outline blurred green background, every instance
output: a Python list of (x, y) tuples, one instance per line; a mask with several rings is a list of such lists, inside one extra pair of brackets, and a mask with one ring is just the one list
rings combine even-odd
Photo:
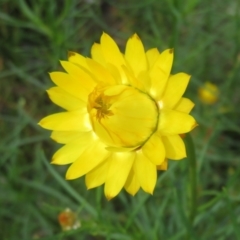
[[(225, 240), (240, 239), (240, 91), (240, 0), (217, 0), (213, 1), (201, 0), (118, 0), (107, 1), (99, 0), (60, 0), (56, 1), (40, 0), (0, 0), (0, 164), (1, 168), (0, 183), (0, 240), (38, 239), (47, 240), (86, 240), (143, 240), (212, 239)], [(61, 110), (50, 102), (45, 91), (52, 85), (47, 72), (60, 69), (59, 60), (67, 59), (67, 51), (76, 51), (86, 56), (90, 56), (90, 49), (93, 42), (98, 42), (103, 31), (111, 35), (117, 42), (123, 52), (127, 40), (133, 33), (137, 32), (147, 49), (156, 47), (161, 51), (169, 47), (175, 49), (173, 73), (183, 71), (192, 75), (191, 82), (185, 95), (191, 98), (196, 104), (193, 114), (200, 125), (191, 133), (196, 147), (197, 165), (197, 214), (194, 222), (189, 221), (189, 192), (188, 161), (171, 162), (168, 171), (159, 173), (158, 182), (153, 197), (141, 191), (133, 198), (123, 191), (120, 195), (108, 202), (103, 194), (103, 188), (87, 191), (84, 182), (84, 178), (72, 181), (65, 181), (64, 177), (67, 167), (50, 165), (51, 156), (60, 146), (49, 139), (50, 133), (40, 128), (37, 123), (42, 117)], [(82, 226), (76, 230), (62, 231), (57, 217), (65, 208), (71, 208), (78, 216)], [(214, 83), (220, 91), (215, 104), (204, 104), (198, 97), (198, 90), (207, 81)]]

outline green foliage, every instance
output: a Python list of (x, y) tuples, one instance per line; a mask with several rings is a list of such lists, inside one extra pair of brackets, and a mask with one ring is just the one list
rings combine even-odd
[[(0, 203), (0, 235), (2, 240), (34, 239), (51, 240), (80, 239), (93, 240), (140, 240), (144, 239), (159, 240), (195, 239), (210, 240), (240, 239), (240, 148), (240, 113), (238, 105), (240, 101), (239, 88), (240, 68), (240, 6), (239, 1), (161, 0), (126, 1), (70, 0), (52, 1), (0, 0), (0, 161), (1, 171), (0, 182), (1, 186)], [(89, 57), (91, 45), (99, 40), (102, 31), (107, 32), (116, 39), (122, 49), (128, 37), (137, 32), (147, 48), (158, 47), (160, 51), (168, 47), (175, 48), (175, 59), (173, 72), (183, 71), (192, 75), (192, 80), (186, 94), (197, 104), (193, 112), (200, 126), (191, 133), (196, 147), (197, 171), (197, 197), (196, 216), (193, 222), (189, 217), (192, 206), (189, 202), (189, 190), (188, 161), (171, 162), (168, 170), (159, 174), (158, 183), (153, 196), (140, 192), (133, 198), (124, 192), (109, 202), (104, 197), (102, 188), (87, 191), (83, 179), (72, 181), (64, 181), (65, 167), (53, 166), (49, 164), (52, 154), (58, 146), (49, 139), (49, 134), (36, 125), (40, 118), (50, 113), (60, 111), (48, 99), (44, 91), (51, 85), (47, 72), (59, 69), (59, 59), (67, 59), (67, 51), (77, 51)], [(211, 81), (219, 87), (220, 94), (218, 102), (214, 105), (205, 105), (197, 98), (197, 90), (206, 81)], [(77, 212), (82, 225), (79, 229), (63, 232), (58, 223), (58, 214), (68, 207)]]

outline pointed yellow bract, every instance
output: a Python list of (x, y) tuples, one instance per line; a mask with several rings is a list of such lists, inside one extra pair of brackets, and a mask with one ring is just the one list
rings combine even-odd
[(171, 49), (167, 49), (159, 55), (153, 66), (150, 70), (149, 72), (151, 79), (151, 86), (150, 93), (149, 93), (154, 99), (159, 100), (160, 100), (163, 92), (164, 92), (170, 73), (172, 67), (173, 57), (173, 50)]
[(72, 111), (59, 113), (53, 114), (42, 119), (39, 123), (40, 126), (46, 129), (58, 131), (79, 131), (86, 132), (91, 130), (92, 128), (86, 108), (79, 111)]
[(88, 145), (76, 161), (74, 161), (72, 165), (69, 168), (66, 174), (66, 179), (74, 179), (82, 176), (86, 174), (92, 170), (105, 160), (110, 154), (111, 153), (104, 148), (104, 145), (99, 139), (94, 141), (89, 144)]
[[(165, 158), (165, 149), (162, 141), (160, 137), (155, 133), (150, 137), (150, 138), (144, 145), (142, 148), (143, 154), (151, 161), (156, 165), (161, 165)], [(158, 149), (158, 151), (155, 150)]]
[(134, 163), (134, 171), (136, 175), (141, 187), (143, 188), (143, 190), (151, 194), (153, 194), (153, 191), (155, 187), (157, 178), (157, 173), (156, 164), (152, 163), (143, 153), (142, 150), (138, 150), (140, 151), (137, 151), (137, 155), (135, 160)]
[(57, 151), (53, 156), (52, 161), (52, 163), (60, 165), (63, 165), (71, 163), (78, 159), (85, 149), (94, 141), (94, 137), (92, 133), (90, 132), (86, 132), (82, 134), (75, 139), (69, 142), (64, 146)]
[(87, 132), (75, 131), (53, 131), (50, 137), (54, 140), (59, 143), (65, 144), (70, 142), (82, 136), (83, 135), (84, 137)]
[(104, 184), (104, 192), (108, 199), (115, 197), (123, 188), (130, 194), (134, 196), (141, 188), (148, 193), (153, 194), (157, 179), (157, 170), (167, 170), (169, 159), (178, 160), (186, 157), (185, 145), (180, 135), (191, 131), (197, 124), (194, 118), (189, 114), (194, 106), (193, 102), (183, 96), (190, 79), (189, 74), (181, 73), (171, 75), (171, 71), (174, 53), (172, 49), (167, 49), (161, 53), (155, 48), (145, 51), (144, 46), (139, 36), (135, 34), (127, 41), (125, 54), (121, 53), (115, 41), (104, 32), (99, 43), (94, 43), (91, 50), (91, 59), (74, 52), (69, 52), (68, 61), (60, 61), (65, 72), (56, 72), (50, 73), (51, 79), (57, 86), (51, 88), (47, 91), (51, 100), (66, 111), (50, 115), (42, 119), (38, 124), (43, 128), (52, 130), (51, 138), (60, 143), (65, 144), (53, 156), (52, 163), (62, 165), (71, 164), (66, 175), (66, 179), (74, 179), (85, 175), (85, 181), (88, 189), (94, 188)]
[(148, 67), (151, 69), (154, 64), (158, 58), (160, 53), (159, 52), (157, 48), (151, 48), (153, 49), (149, 49), (146, 53), (146, 55), (148, 63)]
[(174, 109), (181, 112), (188, 113), (186, 114), (190, 113), (193, 108), (195, 104), (189, 99), (185, 98), (181, 98), (177, 105), (176, 105)]
[(85, 181), (87, 188), (89, 189), (97, 187), (105, 183), (106, 181), (107, 175), (109, 168), (110, 161), (109, 158), (108, 158), (95, 168), (91, 170), (91, 171), (86, 174)]
[(126, 46), (125, 57), (129, 64), (131, 68), (134, 73), (135, 77), (138, 77), (139, 73), (140, 73), (147, 70), (147, 61), (145, 51), (142, 43), (137, 34), (134, 34), (128, 41)]
[(48, 90), (47, 91), (48, 95), (52, 102), (66, 110), (70, 111), (86, 108), (86, 103), (80, 99), (73, 96), (67, 93), (66, 91), (59, 87), (53, 87)]
[(75, 64), (80, 67), (83, 68), (88, 69), (87, 62), (86, 64), (85, 57), (77, 53), (73, 52), (68, 52), (68, 61)]
[(166, 152), (166, 157), (171, 159), (174, 160), (178, 160), (182, 159), (186, 157), (186, 152), (184, 143), (182, 139), (179, 135), (175, 135), (171, 136), (163, 136), (162, 139)]
[(106, 61), (104, 57), (102, 52), (101, 45), (96, 43), (94, 43), (91, 49), (91, 55), (93, 60), (97, 62), (106, 67)]
[(117, 195), (121, 190), (125, 184), (126, 181), (128, 177), (129, 173), (131, 169), (136, 155), (134, 151), (130, 152), (116, 152), (112, 154), (109, 161), (110, 161), (105, 185), (105, 194), (106, 196), (109, 200)]
[(127, 180), (124, 187), (127, 192), (133, 196), (137, 193), (140, 188), (140, 184), (135, 173), (134, 172), (133, 167), (129, 173)]
[(166, 85), (166, 87), (165, 91), (162, 96), (161, 100), (163, 104), (163, 107), (166, 108), (171, 109), (175, 107), (176, 105), (180, 100), (182, 96), (185, 91), (190, 79), (190, 75), (188, 75), (184, 73), (177, 73), (179, 74), (172, 75), (170, 76)]

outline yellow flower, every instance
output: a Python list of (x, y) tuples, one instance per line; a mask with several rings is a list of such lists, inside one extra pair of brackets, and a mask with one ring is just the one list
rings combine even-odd
[(157, 170), (167, 170), (167, 159), (179, 160), (186, 157), (185, 144), (179, 135), (191, 131), (196, 125), (196, 121), (189, 113), (195, 104), (188, 99), (182, 97), (190, 78), (189, 74), (181, 73), (170, 75), (173, 59), (173, 49), (167, 49), (160, 54), (156, 47), (145, 52), (142, 42), (136, 33), (129, 39), (126, 46), (125, 54), (122, 54), (113, 39), (109, 35), (102, 33), (100, 44), (94, 43), (91, 50), (92, 60), (76, 53), (71, 52), (67, 61), (60, 61), (66, 72), (56, 72), (50, 73), (51, 80), (58, 86), (52, 88), (47, 91), (52, 101), (67, 111), (44, 117), (39, 123), (42, 127), (53, 131), (51, 137), (56, 141), (65, 145), (54, 154), (52, 163), (61, 165), (71, 164), (66, 175), (66, 179), (74, 179), (85, 175), (86, 184), (89, 189), (105, 184), (104, 192), (108, 199), (115, 197), (124, 187), (129, 194), (134, 195), (141, 188), (152, 195), (157, 179)]
[(210, 104), (210, 105), (215, 103), (218, 99), (219, 94), (219, 90), (218, 87), (210, 82), (205, 82), (203, 86), (198, 89), (198, 95), (201, 101), (206, 104)]

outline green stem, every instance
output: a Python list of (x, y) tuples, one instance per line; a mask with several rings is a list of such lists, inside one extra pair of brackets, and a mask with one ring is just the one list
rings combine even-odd
[(196, 215), (197, 207), (197, 179), (196, 160), (195, 149), (194, 144), (192, 138), (190, 134), (186, 134), (185, 139), (184, 137), (186, 148), (188, 162), (188, 166), (189, 186), (189, 219), (192, 224), (193, 224)]

